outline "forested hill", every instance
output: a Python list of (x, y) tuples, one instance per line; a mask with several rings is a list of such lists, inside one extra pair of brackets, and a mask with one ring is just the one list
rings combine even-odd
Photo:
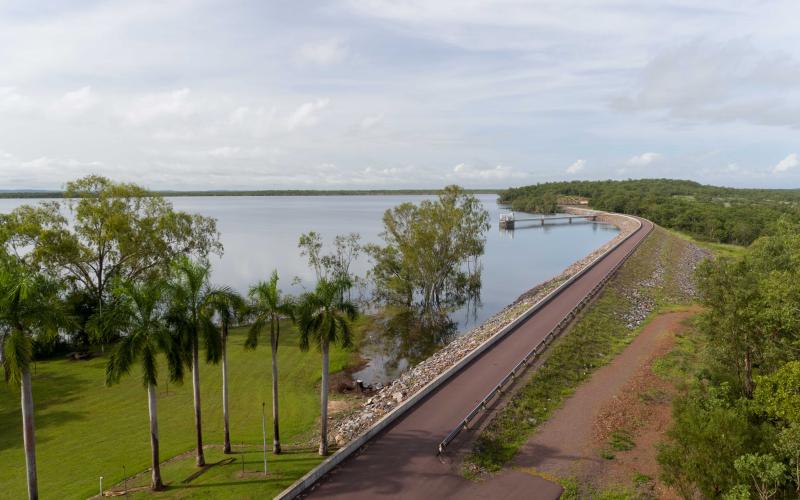
[(547, 183), (508, 189), (500, 193), (500, 202), (511, 205), (514, 210), (551, 213), (557, 209), (557, 204), (566, 201), (571, 197), (588, 197), (590, 206), (597, 209), (642, 216), (662, 226), (686, 232), (702, 239), (717, 242), (747, 245), (769, 230), (773, 223), (784, 214), (796, 219), (800, 214), (800, 189), (740, 189), (711, 186), (685, 180), (654, 179), (619, 181), (579, 181)]

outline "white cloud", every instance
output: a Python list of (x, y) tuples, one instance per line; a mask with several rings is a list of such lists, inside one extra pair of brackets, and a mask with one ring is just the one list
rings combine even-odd
[(747, 39), (735, 39), (717, 43), (701, 37), (689, 43), (664, 49), (655, 55), (641, 71), (637, 88), (633, 93), (615, 100), (614, 105), (620, 110), (642, 112), (661, 112), (677, 122), (705, 123), (723, 123), (744, 122), (759, 125), (800, 128), (800, 96), (797, 92), (796, 82), (800, 79), (800, 61), (792, 56), (792, 52), (760, 50)]
[(33, 106), (31, 99), (29, 97), (19, 93), (15, 87), (0, 87), (0, 112), (25, 112), (31, 110)]
[(575, 175), (584, 169), (586, 165), (587, 161), (583, 159), (579, 159), (566, 168), (566, 173), (571, 175)]
[(461, 163), (452, 168), (452, 173), (449, 177), (455, 180), (497, 181), (503, 181), (525, 177), (525, 174), (517, 171), (512, 167), (504, 165), (497, 165), (493, 167), (480, 168)]
[(663, 157), (660, 154), (652, 152), (647, 152), (642, 154), (631, 157), (627, 162), (628, 165), (636, 167), (645, 166), (649, 165), (658, 161)]
[(298, 58), (301, 63), (306, 63), (321, 66), (327, 66), (336, 64), (345, 60), (348, 55), (348, 51), (342, 41), (336, 38), (307, 44), (300, 47), (298, 54)]
[(364, 117), (360, 122), (359, 126), (362, 130), (366, 130), (371, 129), (381, 124), (384, 118), (384, 114), (378, 114), (376, 115), (372, 115)]
[(287, 127), (289, 131), (292, 131), (299, 128), (308, 127), (315, 125), (319, 122), (319, 112), (328, 106), (329, 102), (328, 98), (324, 98), (304, 103), (297, 108), (289, 117), (287, 121)]
[(151, 121), (162, 116), (186, 116), (190, 114), (192, 109), (188, 101), (191, 91), (187, 88), (180, 89), (168, 92), (156, 93), (145, 95), (138, 99), (129, 107), (125, 110), (124, 115), (129, 123), (136, 125), (141, 125)]
[(800, 164), (800, 159), (796, 153), (792, 153), (787, 156), (777, 164), (774, 167), (772, 172), (777, 173), (785, 172), (796, 167)]
[(86, 86), (74, 91), (67, 92), (52, 106), (52, 111), (58, 114), (66, 116), (70, 116), (82, 113), (94, 106), (97, 101), (91, 86)]

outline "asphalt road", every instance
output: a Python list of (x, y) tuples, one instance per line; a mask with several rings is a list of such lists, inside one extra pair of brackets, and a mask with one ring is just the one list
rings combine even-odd
[[(305, 496), (312, 498), (336, 498), (352, 500), (384, 498), (411, 499), (443, 498), (476, 499), (557, 499), (561, 490), (554, 483), (516, 471), (507, 471), (489, 480), (478, 483), (465, 480), (451, 464), (435, 455), (438, 444), (491, 389), (576, 305), (581, 301), (609, 270), (627, 255), (650, 231), (652, 223), (642, 219), (642, 227), (612, 252), (504, 338), (477, 358), (375, 438), (358, 453), (347, 459), (318, 482)], [(459, 445), (457, 439), (450, 447)]]

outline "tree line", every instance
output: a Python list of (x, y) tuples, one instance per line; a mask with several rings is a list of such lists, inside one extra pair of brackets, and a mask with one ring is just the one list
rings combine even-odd
[(515, 210), (542, 213), (553, 213), (558, 209), (559, 199), (573, 197), (588, 198), (591, 206), (596, 209), (641, 216), (665, 227), (685, 232), (702, 240), (742, 245), (748, 245), (769, 231), (780, 217), (785, 215), (797, 217), (800, 213), (800, 190), (762, 189), (739, 189), (702, 185), (693, 181), (665, 179), (642, 179), (619, 181), (578, 181), (545, 183), (508, 189), (500, 193), (500, 201), (511, 206)]
[[(6, 379), (21, 389), (23, 431), (29, 498), (38, 498), (33, 393), (30, 368), (33, 361), (59, 349), (89, 350), (93, 346), (111, 350), (106, 365), (106, 385), (115, 385), (138, 364), (147, 398), (152, 458), (151, 488), (161, 490), (156, 388), (160, 379), (181, 382), (191, 372), (194, 413), (196, 465), (204, 466), (199, 364), (203, 362), (221, 364), (224, 452), (231, 452), (228, 406), (227, 340), (231, 327), (247, 325), (246, 349), (255, 349), (261, 342), (269, 342), (272, 366), (273, 453), (280, 453), (277, 354), (282, 323), (291, 322), (298, 329), (300, 350), (317, 349), (322, 353), (320, 400), (320, 455), (328, 454), (327, 417), (330, 346), (351, 347), (353, 340), (352, 323), (361, 308), (351, 295), (354, 287), (370, 279), (376, 303), (389, 303), (394, 294), (382, 291), (393, 287), (402, 291), (402, 303), (441, 307), (469, 288), (479, 286), (480, 269), (477, 259), (482, 252), (488, 216), (473, 196), (454, 186), (445, 188), (436, 200), (404, 205), (385, 213), (384, 245), (363, 246), (357, 233), (335, 237), (332, 252), (326, 254), (321, 236), (313, 231), (301, 236), (297, 246), (317, 276), (314, 287), (294, 297), (280, 292), (278, 272), (252, 285), (244, 296), (229, 287), (212, 284), (208, 256), (224, 251), (214, 219), (173, 210), (169, 201), (134, 184), (116, 183), (103, 177), (89, 176), (67, 184), (65, 200), (22, 206), (0, 218), (0, 356)], [(361, 279), (350, 268), (362, 252), (374, 259), (376, 271)], [(405, 230), (398, 232), (392, 222), (402, 218)], [(390, 279), (390, 265), (398, 281)], [(159, 374), (159, 366), (165, 366), (167, 374)]]

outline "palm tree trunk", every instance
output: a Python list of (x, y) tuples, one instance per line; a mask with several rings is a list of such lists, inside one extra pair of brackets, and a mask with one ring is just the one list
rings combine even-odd
[(26, 367), (22, 374), (21, 385), (21, 406), (23, 426), (23, 436), (25, 452), (27, 475), (27, 484), (29, 500), (38, 500), (38, 490), (35, 449), (35, 433), (34, 414), (31, 377), (29, 369)]
[(271, 337), (272, 359), (272, 401), (273, 423), (273, 431), (274, 435), (273, 440), (273, 454), (280, 454), (281, 452), (279, 432), (278, 381), (277, 352), (278, 348), (277, 339), (275, 332), (275, 324), (277, 321), (273, 320), (273, 329)]
[(224, 442), (223, 451), (226, 455), (231, 453), (231, 448), (229, 426), (228, 397), (228, 377), (227, 354), (227, 326), (223, 324), (223, 329), (221, 351), (222, 375), (222, 388), (223, 408), (224, 430)]
[(329, 362), (329, 347), (327, 342), (323, 341), (322, 348), (322, 372), (321, 395), (321, 425), (319, 451), (319, 455), (326, 456), (328, 453), (328, 441), (327, 437), (328, 423), (327, 412), (328, 408)]
[(205, 465), (202, 437), (201, 412), (201, 406), (199, 386), (199, 355), (197, 342), (193, 342), (192, 349), (192, 367), (193, 389), (196, 436), (196, 465), (201, 467)]
[(150, 428), (151, 451), (152, 455), (151, 489), (157, 491), (163, 489), (163, 484), (160, 471), (159, 444), (157, 416), (157, 410), (156, 387), (152, 384), (148, 384), (148, 404)]

